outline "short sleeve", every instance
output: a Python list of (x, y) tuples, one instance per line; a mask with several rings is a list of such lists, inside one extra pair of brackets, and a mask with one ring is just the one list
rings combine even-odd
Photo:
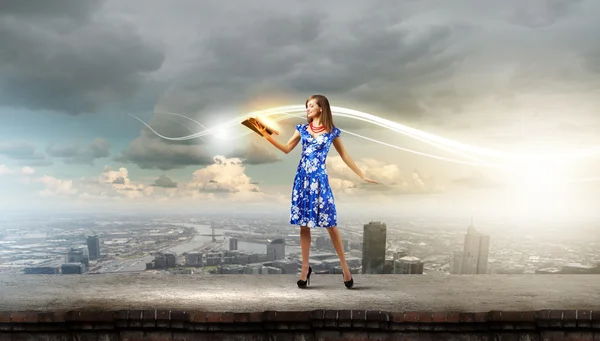
[(301, 124), (297, 124), (296, 126), (296, 130), (300, 132), (301, 132), (301, 129), (303, 125)]
[(336, 138), (340, 136), (341, 134), (341, 130), (339, 128), (335, 127), (333, 129), (333, 138)]

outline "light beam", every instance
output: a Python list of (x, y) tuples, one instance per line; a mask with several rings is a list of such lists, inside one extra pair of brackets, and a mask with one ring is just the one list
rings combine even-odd
[[(490, 167), (515, 173), (514, 165), (526, 163), (555, 164), (562, 164), (576, 160), (600, 155), (600, 145), (569, 152), (537, 153), (513, 153), (485, 148), (471, 145), (432, 134), (374, 115), (351, 109), (331, 106), (333, 116), (358, 120), (384, 128), (423, 142), (450, 153), (458, 155), (469, 160), (461, 160), (417, 151), (381, 141), (348, 131), (342, 130), (346, 133), (366, 140), (403, 151), (444, 161), (482, 167)], [(129, 115), (138, 120), (157, 136), (167, 140), (180, 141), (198, 138), (208, 135), (216, 135), (226, 128), (236, 126), (242, 121), (249, 117), (259, 117), (264, 118), (275, 116), (274, 123), (293, 117), (304, 118), (300, 113), (305, 113), (305, 105), (289, 105), (251, 112), (237, 117), (211, 128), (207, 128), (199, 122), (183, 115), (172, 113), (155, 113), (161, 115), (173, 115), (183, 117), (201, 126), (205, 130), (185, 136), (177, 137), (170, 137), (160, 134), (144, 121), (134, 115)], [(598, 181), (600, 177), (570, 179), (574, 182)], [(248, 135), (252, 131), (247, 131), (231, 138), (237, 138)], [(495, 161), (485, 161), (480, 158), (492, 158)]]

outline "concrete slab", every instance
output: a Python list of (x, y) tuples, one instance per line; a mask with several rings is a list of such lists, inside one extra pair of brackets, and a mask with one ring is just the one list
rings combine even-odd
[(0, 311), (57, 311), (75, 309), (113, 310), (130, 309), (158, 309), (245, 312), (274, 310), (279, 311), (309, 311), (319, 309), (338, 310), (355, 309), (391, 311), (437, 311), (484, 312), (495, 310), (588, 309), (600, 311), (600, 275), (472, 275), (429, 276), (423, 275), (355, 275), (355, 289), (349, 290), (343, 286), (342, 275), (311, 275), (311, 286), (307, 289), (297, 289), (295, 276), (287, 275), (166, 275), (142, 273), (138, 274), (76, 275), (34, 275), (0, 276)]

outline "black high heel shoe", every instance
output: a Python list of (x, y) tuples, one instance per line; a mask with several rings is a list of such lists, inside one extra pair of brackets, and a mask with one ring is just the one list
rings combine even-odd
[(344, 286), (345, 284), (346, 288), (350, 289), (352, 288), (354, 284), (353, 277), (350, 277), (352, 278), (348, 281), (344, 281)]
[(312, 272), (312, 269), (309, 265), (309, 270), (307, 275), (307, 279), (305, 280), (298, 280), (297, 283), (298, 287), (301, 288), (306, 288), (310, 283), (310, 276)]

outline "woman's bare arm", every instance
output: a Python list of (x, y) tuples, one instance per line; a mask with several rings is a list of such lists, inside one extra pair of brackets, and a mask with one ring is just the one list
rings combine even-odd
[(282, 144), (275, 140), (272, 136), (268, 134), (264, 134), (265, 138), (272, 144), (277, 148), (286, 154), (290, 153), (297, 145), (299, 143), (300, 139), (300, 133), (296, 130), (293, 135), (287, 143), (288, 144)]
[(333, 145), (342, 159), (350, 169), (356, 173), (359, 177), (365, 181), (373, 183), (378, 183), (378, 182), (365, 177), (365, 175), (356, 164), (347, 152), (342, 142), (340, 137), (336, 137), (333, 141)]
[(286, 145), (282, 144), (275, 140), (271, 135), (267, 133), (265, 128), (257, 124), (254, 124), (257, 130), (259, 130), (264, 137), (272, 144), (277, 148), (286, 154), (290, 153), (297, 145), (300, 140), (300, 133), (296, 130), (293, 135), (290, 139)]

